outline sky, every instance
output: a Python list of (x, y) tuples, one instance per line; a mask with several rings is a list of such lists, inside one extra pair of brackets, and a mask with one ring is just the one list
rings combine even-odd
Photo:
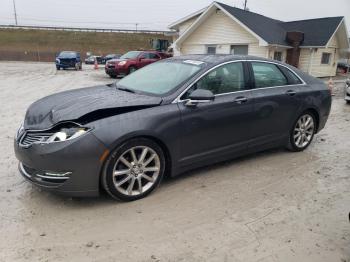
[[(164, 0), (64, 0), (0, 0), (0, 24), (15, 24), (14, 16), (13, 1), (15, 1), (19, 25), (35, 25), (81, 27), (102, 28), (135, 29), (137, 24), (138, 29), (155, 30), (167, 30), (167, 26), (173, 22), (185, 16), (209, 5), (213, 1), (207, 0), (178, 0), (174, 1)], [(273, 18), (285, 21), (297, 20), (321, 17), (344, 16), (347, 24), (348, 32), (350, 29), (350, 0), (248, 0), (247, 6), (252, 11)], [(244, 0), (221, 0), (220, 2), (242, 8)]]

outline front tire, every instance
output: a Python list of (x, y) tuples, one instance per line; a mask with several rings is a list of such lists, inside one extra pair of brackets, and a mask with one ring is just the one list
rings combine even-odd
[(309, 146), (313, 139), (314, 135), (316, 131), (316, 120), (314, 114), (308, 111), (300, 115), (290, 131), (289, 144), (288, 142), (287, 148), (291, 151), (295, 152), (299, 152), (304, 150)]
[(113, 151), (107, 160), (105, 166), (102, 176), (102, 184), (104, 188), (113, 198), (124, 201), (132, 201), (145, 197), (153, 191), (160, 183), (164, 175), (165, 165), (165, 159), (163, 151), (158, 144), (149, 139), (139, 138), (137, 139), (133, 139), (126, 142)]
[(130, 66), (128, 72), (128, 74), (130, 74), (136, 71), (138, 69), (136, 67), (132, 66)]

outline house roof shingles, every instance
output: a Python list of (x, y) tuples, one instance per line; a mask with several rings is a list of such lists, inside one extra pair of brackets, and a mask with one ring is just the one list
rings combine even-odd
[(255, 13), (237, 8), (219, 2), (215, 2), (225, 10), (240, 21), (251, 30), (254, 32), (268, 43), (271, 44), (284, 45), (288, 46), (289, 45), (286, 41), (286, 33), (289, 31), (299, 31), (304, 33), (304, 40), (301, 46), (326, 46), (329, 40), (344, 17), (331, 17), (287, 22), (277, 20)]

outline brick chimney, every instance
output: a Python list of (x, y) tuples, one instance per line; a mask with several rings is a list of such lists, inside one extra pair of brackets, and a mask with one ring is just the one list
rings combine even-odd
[(304, 40), (304, 34), (303, 32), (295, 31), (291, 31), (286, 33), (286, 40), (292, 47), (292, 48), (287, 50), (287, 57), (286, 61), (287, 63), (296, 67), (298, 67), (300, 54), (300, 46)]

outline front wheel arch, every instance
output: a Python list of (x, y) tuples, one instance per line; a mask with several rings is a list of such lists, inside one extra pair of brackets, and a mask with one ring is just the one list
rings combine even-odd
[(162, 150), (164, 154), (165, 160), (165, 165), (164, 178), (171, 176), (172, 172), (172, 158), (169, 150), (165, 143), (160, 139), (153, 136), (147, 135), (140, 135), (136, 136), (132, 136), (117, 142), (109, 151), (109, 152), (108, 156), (107, 154), (103, 162), (99, 176), (100, 191), (102, 188), (103, 190), (102, 180), (102, 176), (103, 174), (106, 170), (111, 154), (118, 148), (130, 140), (139, 139), (147, 139), (152, 141), (158, 145)]
[[(127, 201), (131, 201), (139, 199), (145, 197), (150, 194), (153, 190), (157, 188), (161, 182), (165, 174), (166, 162), (165, 153), (158, 143), (148, 138), (142, 137), (138, 137), (130, 139), (124, 141), (115, 148), (114, 148), (106, 159), (101, 173), (100, 180), (101, 189), (103, 189), (112, 197), (118, 200)], [(115, 179), (110, 177), (111, 171), (115, 172), (111, 169), (114, 164), (115, 159), (119, 160), (121, 154), (125, 149), (128, 154), (128, 148), (142, 147), (143, 146), (152, 148), (148, 150), (153, 150), (158, 153), (157, 158), (160, 163), (160, 170), (159, 176), (157, 180), (152, 181), (151, 187), (145, 191), (135, 195), (130, 195), (120, 191), (120, 189), (114, 187), (114, 182), (110, 181)], [(137, 179), (139, 173), (130, 173), (136, 176), (130, 184), (132, 190), (134, 183), (135, 179)], [(128, 183), (122, 177), (122, 183)], [(130, 174), (126, 175), (130, 178)], [(137, 171), (129, 171), (132, 172), (139, 172)], [(141, 181), (142, 177), (138, 179)], [(125, 187), (123, 190), (126, 191)]]

